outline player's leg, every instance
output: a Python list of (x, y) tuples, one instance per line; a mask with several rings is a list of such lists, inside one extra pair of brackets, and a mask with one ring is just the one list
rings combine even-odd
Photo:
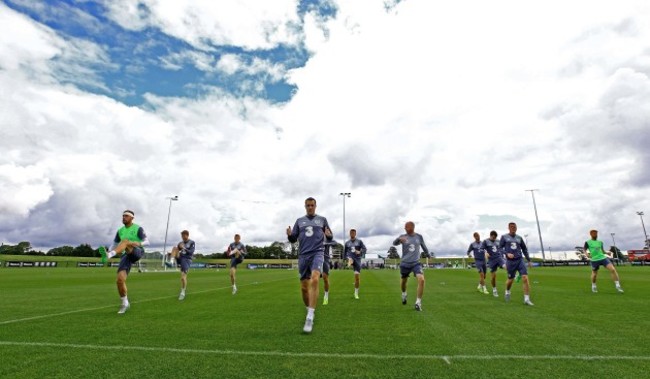
[(305, 292), (303, 289), (303, 299), (307, 304), (307, 314), (303, 328), (303, 332), (307, 333), (311, 333), (313, 325), (315, 314), (316, 303), (318, 298), (319, 288), (319, 282), (320, 272), (314, 269), (311, 273), (311, 277), (303, 281), (303, 286), (306, 290), (306, 299), (305, 296)]
[(311, 277), (309, 280), (309, 307), (315, 310), (318, 299), (319, 293), (319, 282), (321, 273), (317, 270), (312, 270)]
[(360, 260), (355, 259), (353, 264), (354, 270), (354, 280), (355, 278), (354, 285), (354, 295), (355, 299), (359, 299), (359, 292), (360, 278), (361, 264)]
[(534, 305), (530, 299), (530, 282), (527, 270), (527, 267), (523, 260), (520, 260), (519, 266), (517, 270), (522, 279), (523, 283), (524, 300), (524, 304), (531, 306)]
[(496, 273), (498, 269), (498, 262), (492, 262), (489, 264), (491, 279), (492, 292), (494, 297), (498, 297), (498, 292), (496, 284)]
[(130, 241), (125, 239), (125, 240), (121, 241), (115, 248), (110, 251), (106, 253), (107, 259), (110, 259), (117, 255), (119, 255), (126, 251), (130, 249), (129, 245)]
[(299, 262), (298, 262), (300, 278), (301, 289), (301, 293), (304, 305), (307, 309), (309, 306), (309, 280), (311, 275), (311, 271), (308, 265), (308, 260), (303, 256), (299, 256)]
[(598, 271), (600, 266), (597, 262), (593, 262), (592, 260), (591, 264), (592, 268), (591, 275), (591, 288), (593, 293), (597, 293), (598, 292), (597, 287), (597, 281)]
[(407, 266), (400, 265), (401, 284), (402, 298), (402, 303), (404, 306), (407, 302), (407, 284), (408, 278), (410, 274), (410, 268), (406, 267)]
[(236, 273), (238, 262), (235, 256), (231, 258), (230, 271), (230, 277), (232, 289), (232, 293), (233, 295), (237, 293), (236, 278)]
[(323, 269), (322, 276), (324, 284), (324, 294), (323, 305), (328, 305), (329, 290), (330, 286), (329, 280), (330, 262), (326, 260), (323, 264)]
[(621, 288), (619, 276), (616, 269), (612, 263), (608, 261), (606, 267), (610, 272), (613, 281), (614, 281), (616, 288), (618, 292), (622, 293), (624, 292), (622, 288)]
[(323, 266), (324, 257), (321, 255), (316, 255), (309, 258), (306, 265), (306, 269), (309, 270), (309, 277), (305, 280), (307, 287), (307, 298), (308, 302), (307, 315), (303, 331), (306, 333), (310, 333), (312, 329), (315, 315), (315, 311), (319, 293), (319, 281)]
[(422, 300), (425, 284), (425, 279), (423, 274), (420, 270), (420, 272), (416, 274), (417, 282), (417, 297), (415, 305), (415, 309), (418, 311), (422, 311)]
[(510, 299), (510, 293), (513, 282), (516, 275), (517, 270), (517, 266), (516, 263), (511, 261), (507, 261), (506, 264), (507, 278), (505, 294), (505, 300), (507, 303)]
[(182, 259), (180, 260), (181, 270), (181, 291), (179, 295), (179, 300), (183, 300), (184, 299), (186, 294), (187, 280), (187, 275), (189, 270), (190, 262), (188, 259)]
[(487, 264), (484, 260), (480, 265), (479, 278), (480, 276), (480, 292), (484, 294), (488, 294), (488, 292), (485, 285), (485, 277), (487, 269)]
[[(121, 301), (121, 305), (118, 314), (123, 314), (129, 309), (130, 305), (128, 300), (127, 291), (126, 281), (128, 274), (129, 270), (125, 269), (119, 269), (116, 282), (118, 291)], [(130, 270), (130, 264), (129, 267)]]
[(308, 278), (307, 279), (301, 280), (301, 293), (303, 301), (304, 304), (306, 308), (309, 308), (309, 286), (310, 282)]

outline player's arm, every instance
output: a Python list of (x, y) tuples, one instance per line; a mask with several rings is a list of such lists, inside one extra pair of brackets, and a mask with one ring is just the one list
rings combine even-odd
[(328, 222), (326, 218), (324, 218), (324, 224), (323, 229), (326, 241), (331, 242), (333, 239), (333, 235), (329, 226)]
[(512, 253), (508, 253), (506, 249), (506, 245), (505, 236), (502, 236), (500, 239), (499, 244), (499, 248), (506, 257), (511, 259), (513, 258), (513, 254)]
[(471, 257), (471, 253), (473, 249), (473, 247), (471, 243), (468, 248), (467, 253), (468, 257)]
[(367, 251), (367, 249), (365, 245), (362, 240), (358, 240), (360, 241), (361, 248), (360, 253), (361, 256), (364, 256)]
[(121, 239), (119, 235), (119, 232), (117, 232), (112, 243), (109, 248), (109, 251), (113, 251), (121, 241)]
[(134, 247), (139, 247), (146, 246), (150, 245), (150, 241), (149, 241), (147, 236), (142, 227), (139, 227), (137, 234), (139, 239), (141, 240), (141, 242), (137, 242), (133, 241), (130, 242), (130, 245)]
[(430, 253), (426, 245), (422, 236), (420, 235), (419, 234), (420, 240), (420, 246), (421, 246), (423, 251), (426, 255), (428, 257), (434, 258), (433, 254)]
[(585, 241), (584, 247), (584, 251), (585, 255), (589, 258), (591, 258), (591, 256), (588, 243), (586, 242)]
[(298, 241), (299, 231), (298, 223), (297, 220), (292, 229), (289, 226), (287, 229), (287, 235), (289, 242), (294, 243)]
[(185, 245), (183, 250), (185, 251), (183, 252), (191, 258), (193, 255), (195, 251), (195, 243), (194, 241), (190, 241), (189, 246)]
[(487, 258), (489, 259), (490, 258), (490, 254), (489, 254), (487, 245), (486, 245), (485, 241), (482, 241), (480, 245), (480, 248), (484, 253), (486, 257)]
[(524, 256), (525, 256), (526, 260), (528, 262), (529, 268), (531, 265), (531, 261), (527, 247), (523, 239), (521, 239), (520, 246), (521, 249)]
[(402, 242), (402, 240), (403, 236), (401, 236), (397, 237), (393, 242), (393, 245), (396, 246), (401, 244)]
[(240, 252), (242, 256), (245, 256), (247, 253), (246, 245), (242, 243), (241, 247)]

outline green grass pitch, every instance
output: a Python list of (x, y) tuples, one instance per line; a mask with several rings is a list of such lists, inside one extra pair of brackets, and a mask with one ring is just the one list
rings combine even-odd
[(178, 302), (179, 273), (131, 273), (128, 281), (131, 309), (124, 315), (116, 315), (120, 303), (115, 287), (115, 268), (0, 268), (0, 378), (156, 378), (179, 377), (204, 378), (325, 378), (372, 377), (376, 378), (489, 377), (644, 378), (650, 371), (650, 339), (648, 335), (650, 268), (640, 267), (618, 267), (625, 293), (617, 294), (607, 272), (600, 272), (598, 295), (590, 293), (589, 267), (535, 268), (531, 273), (533, 307), (524, 307), (521, 284), (514, 284), (512, 301), (506, 305), (503, 296), (505, 273), (499, 271), (499, 299), (476, 292), (477, 274), (469, 270), (428, 270), (423, 312), (414, 312), (415, 282), (409, 281), (409, 305), (400, 303), (399, 272), (391, 270), (362, 271), (360, 300), (353, 300), (353, 275), (351, 271), (333, 271), (329, 305), (317, 307), (313, 334), (301, 334), (305, 315), (295, 270), (238, 270), (239, 294), (231, 295), (227, 270), (190, 270), (187, 299)]

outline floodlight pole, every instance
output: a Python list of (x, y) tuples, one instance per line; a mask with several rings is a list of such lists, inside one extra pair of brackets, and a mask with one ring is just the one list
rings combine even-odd
[(343, 260), (344, 258), (345, 250), (346, 230), (345, 220), (346, 216), (345, 199), (351, 197), (351, 193), (349, 192), (342, 192), (338, 195), (343, 197), (343, 235), (342, 239), (343, 243), (343, 250), (342, 250), (340, 259)]
[(644, 235), (644, 248), (649, 247), (650, 247), (648, 243), (648, 236), (645, 227), (643, 218), (644, 214), (644, 212), (642, 211), (638, 211), (636, 212), (640, 217), (643, 229)]
[(534, 208), (535, 213), (538, 232), (540, 243), (541, 250), (542, 254), (542, 259), (545, 260), (545, 255), (540, 226), (536, 204), (534, 193), (536, 191), (540, 191), (537, 189), (529, 189), (531, 190), (526, 190), (524, 191), (531, 192)]
[(165, 234), (163, 251), (162, 258), (162, 266), (165, 267), (166, 247), (170, 217), (171, 211), (172, 201), (176, 201), (178, 200), (178, 196), (176, 195), (174, 196), (165, 198), (169, 200), (169, 204), (167, 221)]

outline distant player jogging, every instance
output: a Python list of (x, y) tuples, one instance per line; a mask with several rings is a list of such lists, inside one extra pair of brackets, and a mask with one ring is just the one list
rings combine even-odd
[[(525, 243), (522, 237), (516, 234), (517, 228), (516, 223), (512, 222), (508, 224), (509, 233), (502, 236), (499, 243), (499, 247), (504, 253), (506, 257), (507, 280), (506, 284), (505, 301), (509, 303), (511, 294), (510, 291), (517, 271), (521, 276), (523, 281), (524, 301), (525, 305), (534, 306), (530, 299), (530, 286), (527, 268), (532, 267), (528, 251)], [(523, 262), (523, 257), (526, 257), (527, 265)]]
[(348, 260), (348, 267), (352, 267), (354, 270), (354, 298), (358, 300), (359, 298), (360, 275), (361, 269), (361, 260), (367, 250), (362, 240), (356, 238), (356, 229), (349, 229), (350, 240), (345, 243), (345, 254)]
[(297, 219), (293, 227), (286, 228), (287, 239), (292, 243), (299, 242), (299, 271), (300, 277), (302, 298), (307, 310), (307, 314), (302, 332), (308, 333), (312, 332), (315, 315), (316, 304), (318, 300), (319, 288), (319, 278), (323, 270), (324, 252), (325, 249), (324, 244), (325, 240), (332, 241), (332, 234), (326, 218), (316, 214), (316, 200), (310, 197), (305, 200), (304, 204), (306, 211), (306, 215)]
[(139, 261), (144, 254), (144, 247), (150, 244), (143, 228), (133, 222), (134, 218), (134, 212), (130, 210), (124, 210), (122, 217), (123, 226), (117, 232), (108, 253), (103, 246), (98, 249), (104, 263), (109, 259), (115, 256), (121, 256), (117, 274), (117, 288), (122, 303), (117, 314), (123, 314), (131, 307), (127, 295), (127, 289), (126, 280), (133, 264)]
[(427, 256), (432, 257), (424, 241), (423, 237), (419, 234), (415, 233), (415, 224), (409, 220), (405, 225), (406, 234), (402, 234), (398, 238), (394, 240), (393, 245), (402, 245), (402, 253), (400, 267), (401, 280), (402, 300), (403, 305), (407, 305), (407, 281), (412, 272), (417, 280), (417, 296), (414, 308), (417, 311), (422, 311), (422, 300), (425, 284), (425, 280), (420, 261), (420, 247)]
[(598, 271), (601, 266), (605, 267), (610, 272), (612, 280), (614, 281), (617, 292), (622, 293), (624, 292), (620, 284), (619, 277), (616, 269), (606, 255), (603, 246), (603, 242), (598, 239), (598, 230), (591, 230), (590, 235), (591, 239), (586, 241), (583, 248), (591, 260), (592, 274), (591, 272), (592, 293), (598, 293), (596, 282), (597, 280)]
[(322, 276), (324, 284), (324, 292), (323, 305), (328, 305), (329, 299), (329, 291), (330, 287), (329, 272), (332, 267), (331, 256), (331, 251), (334, 245), (336, 247), (337, 242), (333, 240), (331, 241), (326, 241), (324, 244), (325, 248), (324, 252), (324, 256)]
[(227, 249), (227, 256), (229, 256), (231, 260), (230, 263), (230, 276), (232, 289), (232, 293), (234, 296), (237, 292), (236, 279), (236, 274), (237, 266), (242, 263), (244, 259), (247, 252), (245, 245), (241, 241), (241, 237), (239, 234), (235, 234), (234, 238), (234, 242), (229, 245)]
[(481, 242), (479, 233), (476, 232), (473, 234), (474, 240), (469, 246), (467, 252), (468, 256), (473, 256), (475, 260), (475, 265), (479, 275), (479, 283), (477, 289), (479, 293), (488, 294), (485, 284), (485, 275), (487, 270), (487, 266), (485, 256), (486, 254), (484, 250)]
[(180, 266), (181, 270), (181, 291), (178, 300), (184, 300), (186, 295), (187, 279), (187, 275), (189, 271), (195, 250), (195, 242), (189, 238), (189, 231), (183, 230), (181, 233), (181, 237), (182, 241), (172, 248), (172, 256), (176, 258), (177, 262)]
[(490, 237), (482, 242), (481, 247), (485, 252), (488, 257), (487, 266), (490, 270), (491, 278), (492, 293), (494, 297), (499, 297), (496, 282), (496, 272), (499, 268), (506, 269), (506, 263), (498, 243), (496, 239), (498, 235), (494, 230), (490, 232)]

